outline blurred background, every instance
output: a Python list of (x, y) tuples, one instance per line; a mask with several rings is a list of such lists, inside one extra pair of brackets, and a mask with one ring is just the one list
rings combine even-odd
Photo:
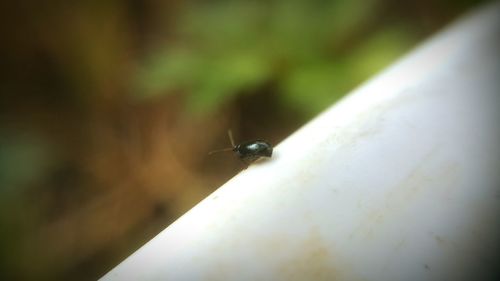
[(297, 0), (235, 1), (128, 0), (124, 1), (40, 1), (2, 1), (0, 10), (0, 280), (91, 280), (99, 278), (243, 168), (231, 152), (207, 156), (208, 151), (229, 146), (226, 131), (232, 129), (237, 142), (261, 137), (276, 144), (349, 91), (408, 51), (418, 43), (461, 14), (484, 1), (376, 0), (301, 1)]

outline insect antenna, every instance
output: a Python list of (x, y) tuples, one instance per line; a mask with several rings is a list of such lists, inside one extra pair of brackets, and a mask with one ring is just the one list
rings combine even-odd
[(210, 155), (221, 152), (229, 151), (233, 150), (232, 146), (231, 148), (227, 148), (216, 150), (211, 151), (207, 154)]
[(232, 147), (228, 148), (220, 149), (212, 151), (211, 151), (207, 154), (210, 155), (221, 152), (230, 151), (234, 149), (235, 148), (234, 139), (233, 141), (232, 131), (230, 130), (228, 130), (228, 136)]
[(228, 136), (231, 143), (231, 145), (234, 149), (235, 145), (233, 137), (232, 132), (231, 130), (228, 130)]

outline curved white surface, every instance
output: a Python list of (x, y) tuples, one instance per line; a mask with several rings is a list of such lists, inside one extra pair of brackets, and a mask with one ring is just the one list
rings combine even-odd
[(101, 280), (415, 280), (482, 280), (499, 274), (500, 248), (500, 7), (498, 1), (461, 20), (355, 91), (288, 138), (276, 148), (273, 159), (255, 164), (235, 177), (187, 213), (105, 276)]

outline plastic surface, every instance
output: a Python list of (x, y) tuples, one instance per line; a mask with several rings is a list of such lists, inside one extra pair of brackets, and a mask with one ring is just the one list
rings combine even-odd
[(500, 6), (498, 1), (466, 17), (432, 38), (403, 59), (355, 91), (292, 135), (277, 147), (272, 159), (254, 164), (228, 182), (106, 275), (101, 280), (378, 280), (481, 280), (498, 276), (500, 256), (500, 81)]

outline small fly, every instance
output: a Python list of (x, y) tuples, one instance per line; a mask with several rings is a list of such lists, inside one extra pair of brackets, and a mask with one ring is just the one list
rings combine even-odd
[(235, 146), (231, 130), (228, 130), (228, 134), (230, 142), (232, 147), (213, 151), (209, 152), (209, 155), (220, 152), (227, 151), (231, 151), (235, 152), (239, 159), (247, 165), (251, 164), (253, 162), (262, 157), (271, 157), (272, 155), (273, 149), (272, 145), (267, 142), (263, 140), (256, 140), (244, 142)]

